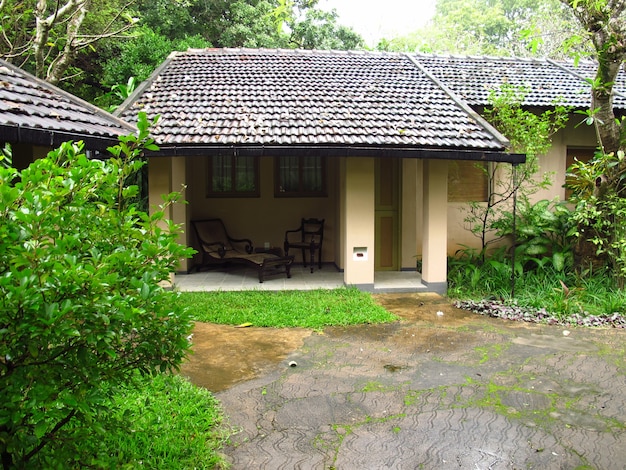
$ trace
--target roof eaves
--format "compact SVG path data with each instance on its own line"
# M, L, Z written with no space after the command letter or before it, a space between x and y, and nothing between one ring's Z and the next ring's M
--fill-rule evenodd
M158 151L145 152L147 156L157 157L164 156L217 156L232 155L257 157L298 156L354 157L408 158L425 159L460 160L502 162L516 164L525 163L526 155L489 150L462 150L431 148L388 147L338 146L329 146L325 145L317 146L243 145L162 145Z
M0 141L4 141L37 145L48 147L56 147L65 142L71 141L75 142L82 141L86 143L88 148L101 151L105 151L109 147L116 144L118 140L117 138L72 132L29 127L28 126L0 125Z
M482 126L497 140L499 141L504 149L508 148L510 144L509 140L496 129L485 119L473 109L463 100L453 92L450 88L437 78L425 67L417 61L414 57L407 53L402 54L407 58L434 83L441 89L460 107L473 119Z
M0 59L0 66L6 67L8 69L13 73L17 75L23 75L38 86L43 88L54 94L59 95L67 99L74 104L80 107L86 108L105 119L113 121L118 125L130 132L134 132L134 127L127 122L117 116L106 111L90 103L43 80L4 60Z

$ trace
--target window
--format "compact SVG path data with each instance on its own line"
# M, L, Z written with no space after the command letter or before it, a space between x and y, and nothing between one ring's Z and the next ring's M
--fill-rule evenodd
M326 186L326 161L324 157L316 156L307 156L303 157L289 156L284 157L279 157L275 159L275 197L321 197L327 195Z
M448 169L448 202L471 202L469 201L481 202L487 201L488 197L488 176L486 170L488 165L486 162L464 161L450 161Z
M259 179L258 158L254 157L233 155L226 155L224 156L213 156L209 158L208 173L208 180L207 197L259 197Z

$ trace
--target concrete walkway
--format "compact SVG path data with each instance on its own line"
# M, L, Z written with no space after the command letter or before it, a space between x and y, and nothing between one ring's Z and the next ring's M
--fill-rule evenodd
M444 298L408 294L380 296L381 303L404 318L395 324L332 328L300 338L299 346L290 345L272 361L257 365L256 379L242 381L216 394L236 433L225 452L234 469L360 469L577 469L622 470L626 468L626 330L580 329L532 325L482 317L452 308ZM262 331L240 329L232 348L247 344L245 335L262 335ZM223 355L229 355L225 345L219 345ZM254 342L248 354L254 355Z
M226 291L259 290L269 291L292 290L332 289L344 286L344 274L331 265L324 265L320 271L316 266L312 274L309 268L296 263L291 270L292 278L287 278L284 274L270 277L262 283L259 282L256 270L244 266L232 265L228 269L220 268L189 274L176 274L175 279L176 287L182 291L209 291L222 290ZM374 291L379 293L400 292L415 292L428 290L421 282L420 273L416 272L385 271L387 272L375 272Z

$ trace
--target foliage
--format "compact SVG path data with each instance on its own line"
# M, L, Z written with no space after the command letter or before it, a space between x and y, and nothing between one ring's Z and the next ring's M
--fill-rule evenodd
M110 388L125 382L137 371L147 374L176 368L188 350L187 336L191 327L188 315L174 301L175 295L159 285L161 281L167 280L181 258L190 256L191 250L176 244L178 228L165 220L163 210L150 215L137 210L132 202L138 187L126 185L126 180L144 164L137 157L143 148L155 149L148 135L148 123L145 114L140 114L137 135L121 137L118 145L109 149L114 156L104 161L87 159L81 143L66 143L20 172L12 168L0 168L0 330L0 452L3 467L54 468L55 464L40 457L42 449L53 449L56 456L69 458L98 421ZM180 196L173 194L165 198L165 206L174 203Z
M0 29L3 33L0 37L0 56L12 62L25 66L37 76L57 85L72 67L75 59L79 52L89 48L101 39L121 35L133 26L134 20L127 12L128 4L121 0L66 0L55 2L31 0L0 0Z
M613 107L613 88L618 74L626 57L626 2L621 1L597 0L560 0L563 4L567 5L578 20L585 33L583 37L593 46L594 57L598 65L596 76L590 81L592 98L590 109L590 116L596 129L601 150L606 153L616 152L620 150L626 151L626 121L616 118Z
M102 84L110 89L114 87L122 87L132 76L139 83L147 79L154 70L174 51L184 51L190 48L201 48L210 47L210 43L200 36L190 36L178 39L169 39L146 26L136 29L133 33L133 40L126 41L113 44L106 44L102 49L103 57L108 57L104 63L101 78ZM98 104L105 107L121 103L114 95L107 93L97 100Z
M12 149L10 145L11 144L5 144L3 148L0 149L0 166L6 168L4 169L12 168Z
M384 50L433 53L451 53L458 54L519 56L536 55L559 58L563 56L562 46L564 39L572 29L572 14L557 0L546 0L539 2L535 0L437 0L435 15L430 24L408 35L390 39L383 39L377 47Z
M457 253L456 257L448 260L448 271L449 295L453 296L474 295L481 296L485 294L505 298L510 291L512 273L511 260L507 258L505 249L501 248L491 253L488 259L484 252L478 252L471 248L465 248ZM518 263L516 275L520 274L521 263Z
M131 385L121 386L106 402L107 412L99 423L102 432L90 434L82 443L74 461L93 468L165 468L173 470L227 468L219 452L228 437L229 431L224 425L222 411L217 400L209 391L195 386L181 376L168 374L159 374L153 377L141 378Z
M626 199L623 193L626 189L622 183L626 177L624 164L624 152L618 150L617 154L604 154L600 151L589 163L575 162L568 172L568 185L573 191L572 199L577 202L574 214L574 219L577 223L577 234L581 240L589 242L595 249L593 259L599 259L608 264L620 287L624 286L626 281ZM592 261L585 258L583 253L579 264L583 267Z
M337 14L334 10L331 12L327 12L315 9L310 9L305 12L305 18L290 25L291 31L290 43L298 48L327 50L331 49L338 50L350 50L361 49L365 46L362 38L350 28L343 26L337 24Z
M518 281L532 279L542 284L546 272L556 276L551 281L562 287L568 273L572 272L574 261L573 249L576 232L576 220L566 203L543 200L534 203L524 200L516 214L514 227L512 213L503 213L493 226L497 231L497 235L514 242L513 249L504 246L488 254L468 248L460 251L455 258L449 260L450 293L454 296L491 297L506 299L523 288L525 296L532 290L525 281L521 288ZM546 300L545 293L540 299ZM515 229L516 236L512 237Z
M623 156L626 149L626 120L616 118L613 106L613 86L626 57L626 3L603 0L560 0L570 8L585 32L584 38L592 44L598 67L594 78L588 80L591 87L591 107L584 113L586 124L594 125L598 139L599 151L589 163L577 162L569 169L568 184L577 203L575 212L578 228L579 243L577 249L578 269L585 269L587 265L608 264L619 285L623 287L626 283L626 234L623 229L626 213L625 190L626 161Z
M489 245L495 243L503 237L500 220L509 216L514 197L518 197L523 201L542 188L548 187L551 183L551 175L547 174L542 175L541 179L537 179L538 166L538 155L546 153L550 149L552 136L567 123L568 108L556 104L554 109L547 110L539 115L521 107L528 90L504 84L499 90L491 90L489 98L490 106L484 110L485 118L509 140L512 152L526 154L526 163L513 168L507 164L495 163L485 169L490 186L487 202L470 202L465 220L471 232L481 240L481 248L484 255ZM498 238L491 238L491 234L498 234Z
M230 292L225 291L209 292L181 292L178 303L192 311L196 321L235 325L248 324L263 327L296 327L320 329L330 325L341 325L388 322L396 320L394 316L375 303L370 294L351 288L342 288L331 290L291 291L266 292L260 291Z
M479 264L467 259L458 259L450 260L449 287L448 294L451 298L460 300L459 307L496 317L517 320L575 325L600 326L626 326L626 292L618 288L605 268L594 272L576 273L571 270L562 271L554 269L551 264L547 264L542 268L524 272L516 271L516 294L513 300L510 295L511 279L511 260L495 257L485 263Z
M575 218L565 202L555 202L544 200L532 203L526 199L519 204L515 222L515 258L520 270L528 271L535 269L544 269L548 262L555 271L561 272L572 268L574 260L573 255L573 247L576 231ZM498 230L497 235L512 240L514 235L513 218L513 213L505 213L493 224Z
M274 48L286 47L286 37L277 32L272 14L274 6L271 2L263 0L254 2L239 0L229 4L228 11L228 21L224 23L219 35L214 41L216 45L227 47L242 47L257 48L261 47Z

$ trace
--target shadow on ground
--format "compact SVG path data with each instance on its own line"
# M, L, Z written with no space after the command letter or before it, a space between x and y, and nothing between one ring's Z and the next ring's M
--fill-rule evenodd
M445 298L432 294L388 294L375 296L380 303L401 318L393 324L327 328L322 334L300 329L235 328L197 323L194 334L194 355L181 371L194 382L215 392L237 433L226 451L234 469L415 469L475 468L484 469L555 468L625 469L626 458L626 332L618 330L569 329L520 323L482 317L453 307Z

